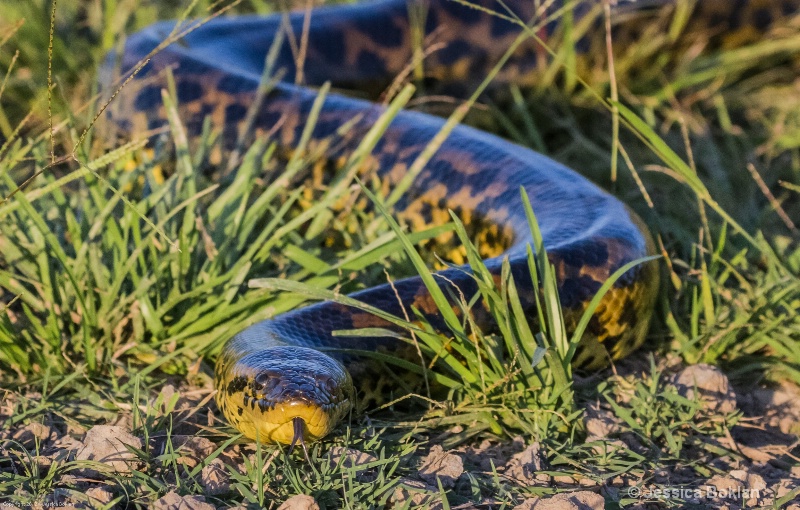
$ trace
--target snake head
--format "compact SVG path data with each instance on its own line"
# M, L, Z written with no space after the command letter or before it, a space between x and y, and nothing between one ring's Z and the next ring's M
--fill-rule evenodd
M350 410L353 400L353 387L351 377L342 364L322 352L309 348L289 346L275 346L252 352L234 360L224 356L217 371L217 403L229 421L249 438L265 443L302 443L314 441L328 434Z

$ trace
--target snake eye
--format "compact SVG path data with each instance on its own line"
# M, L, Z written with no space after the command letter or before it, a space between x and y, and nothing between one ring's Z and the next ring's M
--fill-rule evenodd
M336 384L332 378L324 378L320 383L321 388L327 393L331 395L335 393L336 389Z
M268 372L262 372L255 376L254 380L256 388L262 389L267 392L268 392L275 388L279 382L279 379L272 374Z

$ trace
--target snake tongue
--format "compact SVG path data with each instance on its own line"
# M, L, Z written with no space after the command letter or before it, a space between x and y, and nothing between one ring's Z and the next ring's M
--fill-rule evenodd
M293 437L290 445L288 451L290 454L293 450L294 446L298 443L301 445L304 451L306 459L310 461L310 460L306 444L304 439L305 425L305 421L300 417L295 417L292 419L293 425Z

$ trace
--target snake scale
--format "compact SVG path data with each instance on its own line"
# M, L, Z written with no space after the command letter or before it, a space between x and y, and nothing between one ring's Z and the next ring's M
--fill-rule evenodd
M154 54L136 78L117 98L112 120L126 131L140 133L167 125L161 91L168 83L164 70L170 68L183 123L192 137L198 136L207 117L220 132L226 148L231 150L247 125L253 137L268 137L288 154L299 141L318 93L313 89L327 82L338 88L360 89L373 96L410 68L423 70L424 79L444 94L463 98L486 76L523 29L510 19L522 19L545 41L559 29L557 19L565 13L563 1L479 0L467 4L450 0L379 0L361 4L326 7L286 15L222 17L210 20ZM394 213L412 228L422 228L447 219L447 209L455 211L467 226L476 225L479 240L489 253L484 264L497 275L506 258L528 317L537 316L526 252L531 236L519 190L524 187L536 212L547 253L557 275L561 304L567 316L579 314L607 278L625 264L655 252L651 237L641 220L617 199L568 168L540 154L474 128L457 125L394 207ZM322 350L350 348L402 352L403 342L388 337L352 338L331 335L333 331L370 327L391 327L380 318L335 302L320 302L249 326L228 341L218 359L215 376L217 405L229 421L247 437L267 442L315 441L330 432L354 404L354 391L373 382L347 357ZM658 268L654 261L633 267L616 282L598 307L576 355L578 365L595 369L638 348L647 332L658 287ZM326 170L340 168L385 108L367 100L330 93L325 99L308 144L308 152L322 153ZM389 193L446 122L433 115L403 110L393 120L361 169L380 182L380 188ZM690 22L722 38L747 42L765 31L773 20L797 11L797 1L705 0L681 3L692 8ZM446 332L444 322L419 276L354 292L351 297L401 317L404 311L416 307L434 327ZM517 47L495 78L493 91L510 84L531 85L547 56L532 37ZM129 36L118 68L132 70L172 33L176 22L162 22ZM453 267L437 272L439 285L471 299L478 289L468 270ZM286 35L274 48L274 75L281 78L262 96L259 90L267 54L279 32ZM580 54L604 53L602 24L595 24L600 37L585 36L574 45ZM601 7L597 2L568 3L574 19L582 19ZM615 40L637 41L636 23L615 30ZM477 304L472 312L479 327L492 329L490 315ZM637 10L669 3L637 1ZM247 114L258 101L254 115Z

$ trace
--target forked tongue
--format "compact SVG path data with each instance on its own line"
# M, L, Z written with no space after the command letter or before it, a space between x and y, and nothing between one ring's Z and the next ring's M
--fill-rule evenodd
M295 417L292 419L293 423L293 437L287 453L291 453L298 442L302 447L304 451L306 459L310 462L310 459L304 437L305 423L302 417Z

